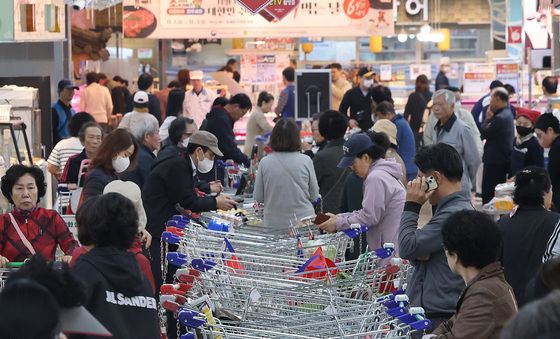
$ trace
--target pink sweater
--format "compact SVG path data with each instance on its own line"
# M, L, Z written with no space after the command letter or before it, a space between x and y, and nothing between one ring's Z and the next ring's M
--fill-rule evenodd
M92 115L97 123L108 123L108 118L112 115L113 105L111 95L107 88L96 83L92 83L83 89L80 94L80 111L86 112Z

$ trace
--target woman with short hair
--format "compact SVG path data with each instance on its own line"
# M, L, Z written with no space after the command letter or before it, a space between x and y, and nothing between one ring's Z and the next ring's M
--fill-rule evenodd
M283 118L278 121L272 131L270 143L273 153L263 158L260 162L255 183L254 197L257 202L264 203L264 226L269 229L287 231L291 224L295 225L297 221L315 214L313 203L319 196L319 190L312 159L301 153L301 143L299 129L294 120Z
M84 148L82 152L69 158L60 181L60 182L69 184L69 189L76 189L80 177L80 170L83 161L91 159L94 157L102 141L103 134L103 130L101 126L94 122L90 122L83 125L78 134L79 139ZM83 186L83 180L80 185Z
M451 271L462 277L466 285L457 303L456 312L450 319L440 324L428 338L440 339L463 338L479 338L498 339L503 328L507 321L517 313L517 306L511 286L505 281L503 270L497 259L498 250L500 243L500 232L494 221L487 215L477 211L464 210L452 214L445 222L442 229L443 244L449 267Z
M103 194L104 187L110 182L118 179L120 174L130 168L134 168L136 164L136 159L138 152L138 145L133 135L125 129L119 128L106 135L90 165L90 170L86 176L82 195L86 199Z
M259 94L257 101L257 106L251 113L247 126L247 130L246 139L243 151L247 156L251 157L251 152L256 141L256 137L262 135L266 132L272 132L273 126L267 120L265 114L271 112L274 101L274 96L266 91L264 91Z
M56 211L36 206L46 192L46 186L43 172L37 166L29 167L22 165L12 165L1 179L1 191L8 200L14 207L13 212L0 215L0 267L4 267L10 262L14 261L19 262L23 261L35 253L40 254L48 260L54 260L58 245L65 254L62 261L70 261L73 250L79 246L63 219Z
M542 263L560 254L560 243L558 239L560 232L560 214L549 211L552 201L552 190L550 178L546 170L539 167L527 167L517 173L515 180L515 187L513 199L518 206L513 212L501 218L498 224L501 230L503 240L501 257L506 279L513 288L518 303L521 307L528 301L526 297L526 290L530 280L534 278Z

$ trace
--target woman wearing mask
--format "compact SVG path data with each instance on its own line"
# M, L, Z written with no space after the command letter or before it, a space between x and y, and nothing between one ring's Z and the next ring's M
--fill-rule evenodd
M272 132L273 126L267 120L265 114L271 112L274 101L274 96L266 91L264 91L259 94L256 107L251 114L247 126L247 134L243 152L250 157L253 146L255 143L256 137L265 133L266 132Z
M509 174L511 178L516 175L520 170L528 166L544 167L544 150L539 144L538 140L534 134L534 125L541 113L521 107L517 108L517 109L517 114L515 122L517 134L514 142Z
M90 165L90 170L86 176L82 194L84 199L103 194L103 190L108 183L119 178L118 175L135 166L138 150L138 146L132 134L126 130L118 128L106 135Z
M307 156L301 153L301 143L299 129L294 120L282 118L277 122L272 132L270 143L273 153L263 158L260 162L255 183L254 194L255 202L264 203L264 224L267 229L287 231L291 222L294 226L297 221L315 214L313 203L319 196L319 189L312 160Z
M353 172L358 176L364 179L362 209L350 213L328 214L331 218L318 226L323 230L331 233L349 228L353 224L367 225L370 227L367 233L367 242L370 250L382 247L384 243L392 243L397 245L399 225L405 202L406 190L401 182L402 172L401 166L393 160L385 160L386 153L390 143L386 135L381 133L376 133L371 137L363 132L352 136L344 143L344 155L338 165L342 168L351 167Z

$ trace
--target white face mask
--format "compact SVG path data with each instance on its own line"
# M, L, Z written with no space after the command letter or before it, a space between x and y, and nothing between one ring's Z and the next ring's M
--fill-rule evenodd
M374 82L372 79L367 79L369 80L365 80L363 81L364 87L368 88L372 86L373 86Z
M186 149L188 146L190 138L187 138L183 140L182 143L182 147Z
M112 160L112 164L113 168L116 172L117 173L121 173L125 171L129 166L130 165L130 161L129 157L127 157L117 156L116 158Z
M197 169L200 173L207 173L211 171L214 166L214 161L206 158L207 157L203 157L203 160L199 160L198 162Z

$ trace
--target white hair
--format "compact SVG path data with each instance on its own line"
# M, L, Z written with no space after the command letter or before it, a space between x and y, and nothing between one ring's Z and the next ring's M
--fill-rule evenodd
M456 101L456 99L455 94L451 91L447 89L442 89L438 90L433 94L432 99L436 99L435 98L440 96L444 96L446 101L449 105L454 105Z
M137 113L140 114L146 114L141 119L137 119L128 126L127 126L130 132L135 138L138 142L142 143L146 134L152 134L159 133L159 125L157 120L154 116L149 113Z

